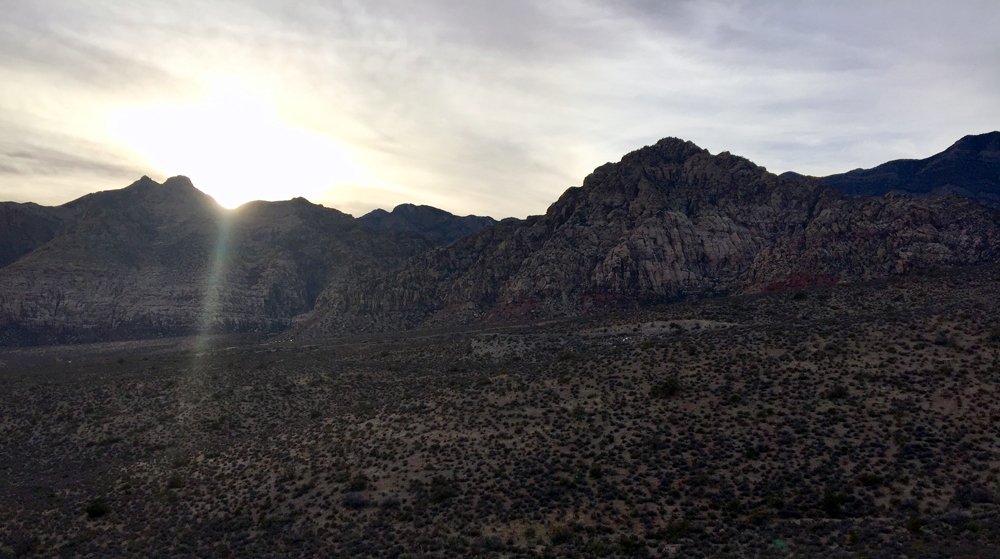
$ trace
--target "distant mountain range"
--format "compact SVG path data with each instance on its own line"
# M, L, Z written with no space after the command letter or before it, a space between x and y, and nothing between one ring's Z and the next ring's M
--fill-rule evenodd
M434 207L423 205L403 204L396 206L390 213L382 209L377 209L359 218L362 223L376 230L388 230L417 232L439 242L449 243L478 231L483 228L498 223L494 218L471 215L460 217Z
M852 195L879 196L892 192L902 192L920 195L945 194L959 194L973 199L982 204L1000 209L1000 131L986 134L964 137L943 152L922 160L897 160L888 162L871 169L858 169L842 174L828 176L821 179L824 184Z
M993 209L999 177L996 172L998 133L964 138L943 153L922 161L894 161L870 170L817 178L788 173L779 177L728 151L714 156L690 142L668 138L596 169L580 187L571 188L542 215L496 222L490 217L458 217L428 206L402 205L389 212L377 210L358 219L300 198L282 202L256 202L226 211L181 176L159 184L146 177L124 189L91 194L60 207L0 203L0 345L57 343L215 332L274 332L291 329L297 336L392 330L478 321L562 316L697 297L764 291L824 283L852 282L995 261L1000 257L1000 212Z

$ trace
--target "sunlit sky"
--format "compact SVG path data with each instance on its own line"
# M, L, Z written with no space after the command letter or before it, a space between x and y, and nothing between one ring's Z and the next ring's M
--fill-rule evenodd
M1000 2L991 1L661 1L401 1L246 2L0 0L0 200L61 204L90 192L124 187L144 174L158 180L181 173L228 208L253 199L277 200L300 196L356 215L406 202L433 205L455 213L521 217L538 213L597 166L668 135L688 139L713 152L732 151L772 170L824 175L904 157L923 158L944 149L963 135L1000 130Z

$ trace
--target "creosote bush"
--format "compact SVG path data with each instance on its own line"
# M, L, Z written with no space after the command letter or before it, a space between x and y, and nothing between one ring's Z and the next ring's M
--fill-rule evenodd
M110 507L99 498L89 503L85 510L85 511L89 518L94 519L104 516L110 512Z

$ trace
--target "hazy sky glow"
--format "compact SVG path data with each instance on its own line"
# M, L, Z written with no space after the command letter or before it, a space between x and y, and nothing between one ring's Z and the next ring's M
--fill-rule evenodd
M245 2L0 0L0 199L58 204L92 191L123 187L145 173L158 180L180 173L228 207L252 199L286 199L299 196L358 215L372 209L407 202L431 204L456 213L523 216L544 211L548 204L597 166L667 135L689 139L713 152L731 150L777 172L789 170L819 175L872 166L893 158L931 156L964 135L1000 129L1000 5L995 1L805 2L617 1L401 1Z

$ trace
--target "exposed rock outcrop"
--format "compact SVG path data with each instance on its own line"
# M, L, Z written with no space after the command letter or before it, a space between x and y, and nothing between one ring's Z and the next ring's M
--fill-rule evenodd
M371 274L345 289L323 291L309 326L321 332L394 329L476 319L558 316L607 307L776 288L815 282L858 281L945 266L983 263L1000 257L998 213L958 197L928 198L893 196L882 198L850 198L815 179L796 175L775 176L747 160L725 152L715 156L689 142L667 138L595 170L579 188L571 188L541 216L503 223L410 259L398 270Z

